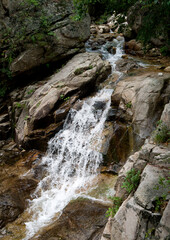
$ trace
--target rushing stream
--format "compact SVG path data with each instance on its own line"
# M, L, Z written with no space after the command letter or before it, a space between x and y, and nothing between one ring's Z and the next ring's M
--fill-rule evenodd
M63 209L71 200L76 198L87 191L87 189L92 181L98 173L98 169L102 159L102 155L100 152L102 140L101 136L110 106L112 90L110 89L103 89L94 96L85 100L80 110L71 109L66 119L63 129L58 133L49 141L47 153L42 160L42 164L46 166L46 175L40 182L33 196L33 200L30 201L29 210L32 216L30 221L26 223L26 235L25 240L29 239L37 233L40 228L49 224L52 219L53 218L61 215ZM108 59L112 66L112 70L115 71L115 62L123 55L123 38L121 37L113 42L114 46L118 46L115 55L108 53L107 48L107 44L103 46L100 51L105 59ZM90 50L87 46L87 51L91 51Z

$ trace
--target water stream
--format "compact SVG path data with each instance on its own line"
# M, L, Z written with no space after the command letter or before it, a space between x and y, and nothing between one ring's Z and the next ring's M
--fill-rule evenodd
M63 209L71 200L86 193L92 181L98 173L98 169L102 159L102 155L100 152L102 141L102 133L110 106L112 91L111 89L103 89L94 96L85 100L80 110L71 109L67 117L62 130L58 133L49 141L47 153L42 159L42 164L45 165L46 175L40 182L33 196L33 200L29 204L29 211L31 215L31 220L25 223L26 225L26 235L25 240L29 239L37 233L39 229L49 224L52 219L53 218L61 215ZM105 59L106 59L112 64L112 71L115 71L115 62L123 55L123 44L124 40L121 36L120 39L116 39L113 43L117 48L115 55L110 54L107 50L107 44L101 47L100 51ZM91 51L90 50L87 43L87 51Z

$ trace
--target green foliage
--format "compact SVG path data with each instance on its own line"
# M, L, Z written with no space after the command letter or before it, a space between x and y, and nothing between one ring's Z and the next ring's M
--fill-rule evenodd
M140 171L136 171L133 167L130 171L128 171L123 183L122 182L122 186L121 187L126 189L127 192L130 193L135 190L136 190L137 186L138 186L140 179Z
M156 197L155 202L155 210L156 212L160 212L162 207L163 207L164 203L166 199L166 196L168 195L165 194L160 197Z
M31 89L28 91L27 92L28 95L32 94L35 90L36 89Z
M170 187L170 177L167 178L167 179L164 177L159 177L159 181L157 185L155 185L154 189L157 190L161 189L160 188L160 187L167 188L165 187Z
M157 127L153 134L153 138L155 142L156 143L158 144L167 142L168 140L169 142L170 136L170 130L168 128L166 124L161 121L160 120L157 124Z
M131 108L132 107L132 103L130 102L129 101L126 105L127 108Z
M114 216L119 209L119 207L120 207L122 203L122 199L119 197L109 197L110 200L111 198L113 205L113 206L106 211L106 217L114 217Z
M153 227L152 229L148 229L148 230L145 234L145 238L143 239L148 240L152 239L153 233L154 235L155 230Z
M25 108L25 104L17 102L15 103L15 107L20 108Z
M155 200L155 209L153 209L157 212L161 212L161 211L165 206L166 200L168 193L168 192L170 189L170 177L164 178L166 177L161 177L160 175L159 179L158 184L155 185L153 189L155 190L159 190L161 188L166 191L164 191L164 195L163 193L160 197L156 197Z
M165 45L162 50L164 55L164 53L168 54L169 50L169 39L168 34L170 27L169 15L170 9L170 0L160 0L162 1L156 0L141 0L141 4L143 9L146 11L143 20L142 26L138 34L138 39L144 42L144 44L148 43L150 41L151 37L155 38L161 36L165 37L166 39L166 45Z
M169 54L169 50L167 46L164 46L160 48L160 51L163 56L168 56Z
M122 12L123 13L127 12L128 8L134 4L137 0L73 0L75 8L75 20L80 20L88 11L90 6L94 6L95 7L100 6L100 10L101 8L103 11L103 15L104 17L108 15L109 14L113 13L113 11L116 11L118 13Z

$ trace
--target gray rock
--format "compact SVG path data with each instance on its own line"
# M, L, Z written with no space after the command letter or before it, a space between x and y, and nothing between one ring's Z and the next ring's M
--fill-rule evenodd
M154 214L151 212L146 210L138 205L135 201L133 197L130 197L132 198L126 200L119 209L114 218L112 219L111 224L111 240L140 240L144 239L148 224L149 224L151 228L157 226L161 217L160 214Z
M77 99L80 94L86 94L90 91L88 87L92 90L98 82L104 81L108 73L110 73L111 68L109 63L101 59L99 53L82 53L84 54L79 54L74 57L63 67L61 71L57 73L50 77L46 83L38 88L30 97L25 100L24 107L21 112L16 125L16 139L19 144L22 144L26 139L25 137L30 135L33 130L41 128L42 125L44 128L55 121L57 122L57 114L60 113L53 114L57 109L56 104L67 99L67 101L71 97L73 92L78 92ZM66 104L64 108L67 108L67 113L70 107Z
M153 206L153 202L155 201L156 197L160 197L164 194L168 194L168 186L165 186L159 185L159 182L160 178L165 177L168 175L168 170L159 168L160 167L149 165L147 165L144 170L142 174L142 176L140 184L138 187L137 191L136 191L134 196L137 203L144 208L149 209L151 209ZM158 184L158 189L156 188Z
M133 122L133 128L136 135L142 139L149 137L154 128L154 121L159 120L161 116L163 110L160 102L163 101L166 103L168 94L167 90L167 82L169 82L170 74L167 74L160 77L155 73L146 73L142 75L126 78L121 81L117 84L116 88L112 96L112 105L119 105L119 109L121 109L124 111L124 115L121 116L126 120ZM129 104L130 102L130 108Z
M169 103L165 105L163 112L161 116L161 120L168 126L169 129L170 127L170 103Z
M3 0L0 4L0 11L1 9L0 20L0 40L3 44L1 45L0 50L6 52L6 56L2 56L3 60L9 61L11 55L15 57L10 62L10 69L13 76L28 72L28 71L47 63L57 61L79 52L84 46L84 42L90 37L90 18L87 14L82 20L78 21L73 20L73 5L72 1L46 1L41 2L41 5L27 1L15 1L17 0L7 1Z
M165 209L162 217L160 221L160 224L159 224L157 229L156 230L155 237L156 235L157 239L169 239L170 233L170 201L169 201Z

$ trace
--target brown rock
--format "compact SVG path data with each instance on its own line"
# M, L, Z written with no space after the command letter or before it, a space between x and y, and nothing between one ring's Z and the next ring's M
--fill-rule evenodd
M105 214L107 207L99 203L89 200L79 199L81 200L76 200L72 202L64 209L63 213L60 218L44 230L41 234L37 239L45 240L53 238L59 239L72 240L87 240L89 239L98 240L101 238L102 232L106 223L107 219L106 220Z

